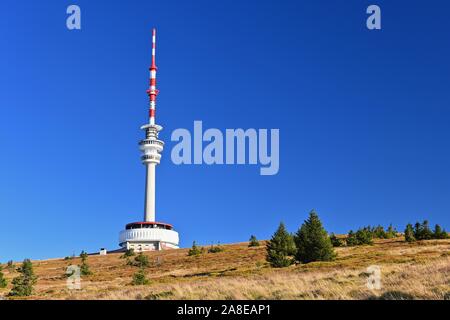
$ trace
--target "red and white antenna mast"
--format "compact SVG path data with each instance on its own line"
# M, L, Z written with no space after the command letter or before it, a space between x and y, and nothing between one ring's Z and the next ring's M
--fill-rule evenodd
M157 70L156 63L156 30L157 29L153 28L152 33L152 59L150 69L149 67L150 73L150 79L149 88L147 91L149 98L150 105L149 106L149 123L153 126L155 123L156 101L156 97L159 92L156 88L156 74Z

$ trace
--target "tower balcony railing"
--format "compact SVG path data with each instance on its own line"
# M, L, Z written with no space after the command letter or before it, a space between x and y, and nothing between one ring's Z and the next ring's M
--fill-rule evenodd
M147 145L158 145L162 147L164 146L164 142L160 140L156 140L144 139L146 140L141 140L139 143L140 146Z
M156 228L144 228L140 229L134 229L124 230L120 232L119 237L119 243L134 242L149 242L158 241L168 243L173 245L178 246L179 240L178 232L172 230Z
M160 163L161 155L157 154L146 154L142 156L141 157L141 161L145 163L155 163L159 164Z
M146 140L142 140L139 144L140 146L140 150L144 152L144 153L147 151L155 150L158 152L162 152L163 150L164 142L160 140L152 140L144 139Z

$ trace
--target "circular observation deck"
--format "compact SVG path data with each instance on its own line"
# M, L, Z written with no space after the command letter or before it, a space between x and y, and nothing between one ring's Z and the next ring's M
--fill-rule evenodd
M173 226L169 224L160 222L134 222L126 224L125 230L121 231L119 235L119 245L127 249L132 249L136 251L148 251L170 249L178 249L179 237L177 232L173 230Z

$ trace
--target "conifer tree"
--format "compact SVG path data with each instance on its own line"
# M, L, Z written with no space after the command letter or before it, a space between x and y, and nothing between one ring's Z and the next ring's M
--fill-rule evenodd
M390 224L386 232L386 238L388 239L395 238L397 235L397 230L391 225L393 224Z
M138 270L134 275L133 273L132 285L146 285L150 282L149 281L146 277L146 276L144 268L139 268L139 272Z
M310 212L309 217L298 230L295 237L295 242L297 249L296 258L299 262L306 263L316 261L332 261L336 256L334 252L333 246L327 232L323 227L321 222L316 212L314 210Z
M414 236L416 240L422 240L422 225L418 222L416 222L414 228Z
M373 243L373 238L372 234L368 228L362 228L358 230L355 235L356 239L356 244L359 245L372 245Z
M434 239L440 239L442 232L442 227L441 229L440 225L436 224L434 229L433 236Z
M34 275L32 263L29 259L25 259L22 264L17 271L21 274L12 280L12 284L13 286L9 294L11 296L27 296L31 295L33 291L33 287L36 282L36 276Z
M3 266L0 265L0 288L5 288L7 285L7 281L4 277L3 270Z
M433 236L434 239L447 239L448 237L448 233L443 229L442 229L440 225L436 224L434 229Z
M196 245L196 241L193 241L193 245L192 246L190 250L189 248L188 255L189 256L196 256L201 254L202 252L202 250Z
M292 235L287 232L285 225L281 222L278 228L268 243L266 248L267 252L266 259L272 267L278 267L276 268L286 267L292 264L294 260L290 257L295 251L295 244Z
M431 230L429 226L429 221L425 220L421 223L417 222L415 225L414 232L414 236L416 240L442 239L444 239L448 238L448 233L439 226L441 225L435 225L434 231Z
M433 233L430 228L428 220L424 220L422 224L422 239L424 240L428 240L433 238Z
M148 256L144 255L141 251L135 258L135 266L142 268L145 268L149 266L150 264Z
M83 259L87 259L88 255L84 250L80 253L80 257L83 261Z
M335 237L337 236L333 233L331 233L330 236L330 240L334 248L335 247L342 247L344 245L344 241L342 239Z
M135 256L135 254L134 249L130 248L132 249L128 249L123 253L124 254L120 256L121 259L125 259L130 257Z
M15 266L13 261L11 260L10 259L7 263L7 270L8 268L9 272L13 272L15 270Z
M80 274L84 276L91 275L92 273L90 270L90 268L87 262L88 254L84 251L82 251L80 255L82 263L80 267Z
M404 230L405 240L407 242L412 242L416 241L415 235L414 234L414 230L412 224L407 224L405 231Z
M250 239L249 240L249 245L247 246L251 247L255 247L260 246L260 244L256 237L257 236L251 235Z
M348 233L346 240L347 247L348 246L354 246L358 245L358 241L357 241L355 233L354 234L353 230L350 230Z
M388 236L383 227L384 226L379 225L373 229L372 233L374 238L382 239L386 239Z

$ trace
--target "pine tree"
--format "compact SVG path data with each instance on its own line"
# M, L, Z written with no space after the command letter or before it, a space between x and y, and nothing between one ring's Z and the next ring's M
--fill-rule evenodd
M388 238L388 236L383 227L384 226L378 225L377 227L373 229L372 234L373 232L373 237L376 238L380 239L384 239Z
M330 239L319 218L316 212L314 210L310 212L309 217L299 229L295 237L295 242L297 249L296 258L299 262L306 263L316 261L332 261L336 256Z
M21 268L20 266L17 271L21 274L12 280L13 287L8 295L12 296L28 296L32 294L33 290L33 286L36 282L36 276L34 275L32 263L28 258L23 261Z
M80 257L83 261L83 259L87 259L88 255L84 250L80 253Z
M440 239L442 234L442 227L441 229L440 225L436 224L434 229L433 236L434 239Z
M347 247L348 246L354 246L358 245L358 241L357 241L355 233L354 234L353 230L350 230L348 233L346 240Z
M422 239L424 240L428 240L433 238L433 233L430 228L428 220L424 220L422 224Z
M15 266L13 261L11 260L10 259L7 263L7 270L8 268L9 272L13 272L15 270Z
M250 239L249 240L249 245L247 246L251 247L255 247L260 246L260 244L256 237L257 236L251 235Z
M134 263L133 265L140 268L145 268L149 267L150 264L148 256L144 255L141 251L134 259Z
M272 237L268 243L266 248L267 252L266 260L269 262L272 267L276 267L278 268L282 267L286 267L292 264L293 262L292 258L290 257L295 250L295 244L292 235L288 233L283 223L280 223L279 227Z
M5 288L7 285L7 281L4 277L3 270L3 266L0 265L0 288Z
M150 282L149 281L146 277L144 268L140 268L134 275L133 273L132 285L146 285Z
M412 242L416 241L415 235L414 234L414 230L412 224L407 224L405 231L404 230L405 240L407 242Z
M201 254L202 253L201 249L197 246L195 241L193 241L193 245L192 246L190 250L189 248L188 255L189 256L196 256Z
M434 229L433 236L434 239L447 239L448 237L448 233L439 226L441 225L436 224Z
M362 228L357 231L355 235L356 239L357 245L371 245L373 244L373 240L372 233L366 228Z
M386 238L388 239L395 238L397 235L397 230L391 225L393 224L390 224L387 230L386 234Z
M90 268L87 262L87 258L88 256L86 252L82 251L80 255L82 263L80 267L80 274L83 276L87 276L92 274L92 272L90 270Z
M135 254L134 249L130 248L132 249L127 249L124 253L124 254L120 256L121 259L125 259L130 257L135 256Z
M414 236L416 240L422 240L422 225L418 222L416 222L414 228Z
M83 262L80 267L80 273L83 277L84 276L92 275L92 271L91 273L89 265L85 262Z

